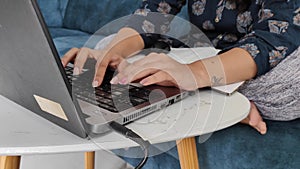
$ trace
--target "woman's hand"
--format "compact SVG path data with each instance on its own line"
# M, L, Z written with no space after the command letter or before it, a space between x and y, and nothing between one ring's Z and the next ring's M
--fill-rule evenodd
M108 66L111 66L116 68L123 59L123 58L131 56L135 53L143 49L144 48L144 44L143 40L139 34L133 29L124 27L120 30L106 47L102 50L97 50L86 48L85 47L80 49L74 48L68 51L61 60L63 65L66 66L70 61L74 60L74 74L80 74L84 65L88 58L94 58L97 62L95 68L95 74L92 86L95 87L101 85L105 73Z
M74 75L78 75L81 73L85 63L89 57L90 58L95 59L97 62L95 68L95 74L92 86L95 87L99 86L102 83L104 75L108 66L114 67L116 68L123 59L123 57L115 51L111 50L110 51L104 50L97 50L86 48L85 47L80 49L76 48L73 48L66 53L61 60L64 67L69 63L69 62L74 60Z
M133 81L140 80L140 83L145 86L153 84L157 84L167 86L176 86L182 89L187 90L194 90L199 88L198 78L195 77L196 73L191 69L190 65L182 64L174 60L165 54L151 53L143 58L131 64L126 61L122 61L118 68L119 73L111 81L112 84L125 84L129 83Z

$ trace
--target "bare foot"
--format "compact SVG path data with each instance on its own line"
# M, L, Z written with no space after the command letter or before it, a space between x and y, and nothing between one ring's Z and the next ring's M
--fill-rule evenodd
M257 108L253 102L251 102L251 106L249 114L246 118L241 121L241 123L247 124L254 128L255 129L261 134L266 134L267 130L266 124L263 120Z

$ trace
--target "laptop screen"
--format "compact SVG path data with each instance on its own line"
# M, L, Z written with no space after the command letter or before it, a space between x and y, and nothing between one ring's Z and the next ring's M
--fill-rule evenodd
M37 4L35 0L15 0L13 1L2 1L0 8L0 85L0 94L29 109L35 113L82 137L86 137L86 133L83 122L80 120L84 118L82 113L78 113L79 108L75 109L76 103L71 99L70 86L67 86L66 79L62 66L51 38L48 32ZM44 107L51 107L53 108L47 109Z

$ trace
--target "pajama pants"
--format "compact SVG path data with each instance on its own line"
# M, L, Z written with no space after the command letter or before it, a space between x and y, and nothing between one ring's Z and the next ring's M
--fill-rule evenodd
M292 53L275 67L267 73L254 79L247 81L238 91L243 94L250 100L254 102L261 114L264 119L276 120L283 121L292 120L300 117L300 47Z

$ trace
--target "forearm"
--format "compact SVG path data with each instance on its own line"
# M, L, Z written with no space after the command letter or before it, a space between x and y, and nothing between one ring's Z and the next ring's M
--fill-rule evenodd
M138 32L131 28L122 28L116 35L112 41L107 47L108 51L113 51L125 58L132 55L141 50L144 48L144 44L143 40L139 34Z
M257 69L256 64L250 54L246 51L240 48L234 48L217 56L216 56L198 61L193 63L189 65L196 78L198 87L216 86L234 83L246 80L251 79L256 75Z

